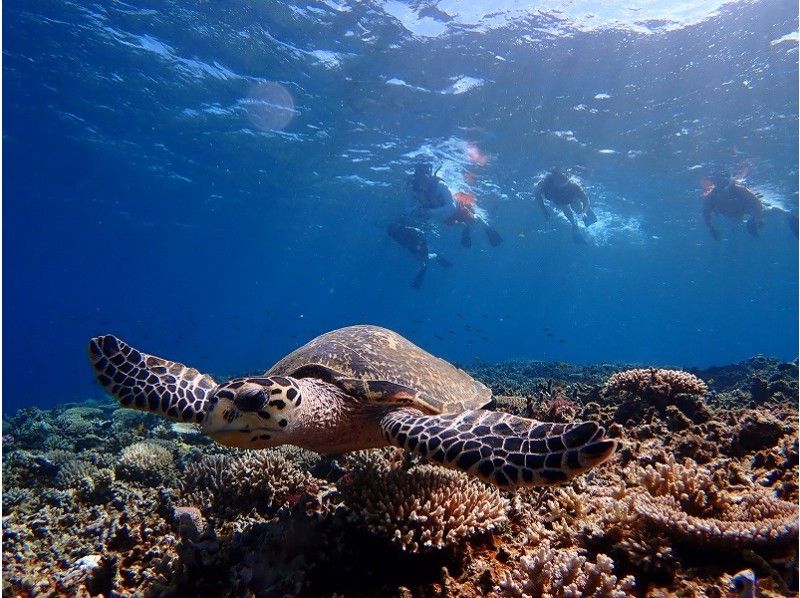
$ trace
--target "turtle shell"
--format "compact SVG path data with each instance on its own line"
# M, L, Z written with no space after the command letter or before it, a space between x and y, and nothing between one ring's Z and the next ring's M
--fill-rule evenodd
M415 393L410 401L411 405L430 413L455 413L483 407L490 401L492 394L490 389L450 363L427 352L391 330L371 325L359 325L339 329L323 334L286 356L266 372L268 376L308 377L307 373L315 370L314 366L322 366L321 370L332 370L343 378L350 378L367 382L387 382L411 389ZM396 400L398 404L409 404L408 395L404 395L404 401ZM393 397L381 397L381 402L394 402Z

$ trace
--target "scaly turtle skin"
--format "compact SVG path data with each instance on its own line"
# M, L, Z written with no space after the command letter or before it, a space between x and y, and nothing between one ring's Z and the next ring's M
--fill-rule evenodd
M218 384L213 378L181 364L142 353L111 335L96 337L89 342L89 354L99 383L119 400L123 406L156 413L178 421L195 422L216 441L229 446L255 449L291 444L321 453L337 453L391 445L401 447L448 467L456 468L504 488L563 483L612 457L619 443L605 438L603 428L592 422L566 424L544 423L512 415L482 410L491 398L491 390L462 371L423 350L391 330L365 325L339 329L322 335L283 358L262 376L237 378Z

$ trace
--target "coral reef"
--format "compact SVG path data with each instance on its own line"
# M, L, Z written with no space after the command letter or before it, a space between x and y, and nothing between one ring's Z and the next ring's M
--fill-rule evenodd
M155 486L161 484L172 484L176 480L178 472L174 462L174 458L172 452L162 444L152 439L135 443L127 447L122 452L116 470L119 477L130 481L148 486Z
M606 395L627 392L635 394L645 399L666 399L682 393L703 396L709 391L705 382L693 374L683 371L652 368L638 368L615 373L607 380L601 391Z
M614 563L608 556L601 554L597 555L595 563L588 562L586 557L571 549L555 549L545 540L538 546L533 554L522 558L520 569L512 574L506 572L506 578L500 585L505 595L514 598L532 597L573 598L588 596L600 598L625 598L631 595L636 582L631 575L619 581L613 573Z
M370 467L356 471L350 480L340 486L353 520L366 525L372 532L384 536L405 550L415 552L458 545L465 539L493 529L505 520L508 501L496 490L469 478L464 474L429 465L421 465L407 471L400 469L386 470Z
M721 491L726 485L720 475L715 476L688 460L683 464L678 464L671 456L669 461L644 468L639 475L641 486L647 491L639 494L633 502L633 509L654 527L680 539L704 546L714 545L730 547L760 548L775 551L798 545L798 513L796 504L776 499L757 485L747 488L740 494Z
M75 405L48 410L31 407L3 417L3 582L7 594L19 596L321 596L667 596L725 596L742 570L752 570L753 587L764 596L797 596L798 470L797 366L759 357L736 365L691 372L710 386L708 394L685 373L657 384L610 392L607 382L621 367L516 362L472 370L498 393L492 408L538 419L589 419L601 422L623 445L612 462L562 487L503 493L454 471L437 468L404 451L390 448L324 457L292 447L242 452L217 445L195 429L108 404Z
M233 516L237 513L254 508L272 513L284 506L293 506L302 501L319 502L317 497L323 485L307 471L299 468L290 460L286 458L287 451L262 450L258 451L242 451L240 457L233 454L206 455L187 464L180 483L182 499L188 504L197 507L206 514L223 514Z

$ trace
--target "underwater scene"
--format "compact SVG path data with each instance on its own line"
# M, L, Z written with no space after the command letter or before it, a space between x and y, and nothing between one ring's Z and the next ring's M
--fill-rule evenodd
M798 5L784 0L554 0L358 0L268 1L6 0L3 4L2 590L17 597L667 597L789 597L798 595Z

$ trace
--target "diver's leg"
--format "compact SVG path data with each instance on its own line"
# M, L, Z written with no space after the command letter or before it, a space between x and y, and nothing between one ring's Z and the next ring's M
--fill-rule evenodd
M752 216L747 221L746 227L749 233L754 237L758 237L759 233L759 229L762 224L763 226L763 221L759 221L759 220Z
M416 289L420 289L424 281L425 275L427 271L428 264L428 260L425 260L422 265L420 269L417 273L413 279L411 284L412 288Z
M569 221L571 225L573 241L579 244L585 244L586 240L581 233L578 225L576 219L575 215L570 205L568 204L562 207L562 211Z
M436 253L432 253L428 255L429 260L433 259L441 266L446 268L450 268L453 264L448 260L442 256Z
M462 231L461 240L461 245L469 249L472 245L471 234L471 228L470 224L465 224Z

